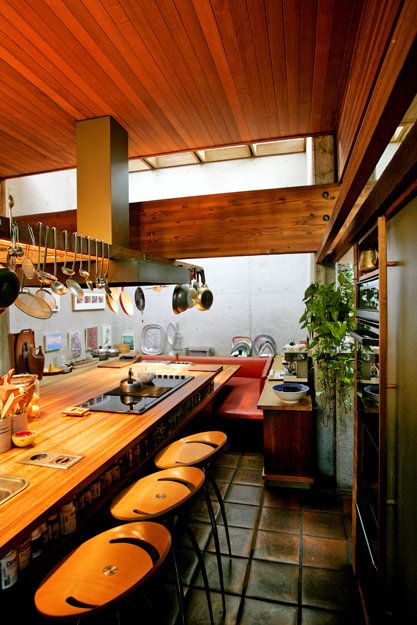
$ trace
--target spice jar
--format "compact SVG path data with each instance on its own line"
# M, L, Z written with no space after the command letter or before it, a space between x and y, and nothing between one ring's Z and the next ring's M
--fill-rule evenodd
M18 545L17 550L18 566L18 570L21 571L25 569L29 565L31 557L31 541L29 536L23 542Z
M76 527L76 512L75 507L72 501L61 507L59 516L60 520L60 532L64 535L69 534L75 531Z
M60 532L59 520L57 512L54 512L49 515L47 519L48 534L49 540L53 540L59 536Z
M10 550L0 561L0 566L1 586L2 590L6 590L15 584L17 580L18 575L17 562L17 550Z

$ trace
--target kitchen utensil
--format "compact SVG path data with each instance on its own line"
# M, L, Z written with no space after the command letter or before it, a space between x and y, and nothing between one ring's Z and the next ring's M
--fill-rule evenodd
M104 274L102 277L102 287L100 288L104 288L107 294L111 297L113 297L114 293L108 283L108 277L110 261L110 245L111 244L107 243L107 260L106 269ZM102 241L102 256L104 260L104 241Z
M137 380L137 379L133 377L133 370L130 368L128 372L128 377L121 380L119 384L119 388L122 393L127 394L133 391L141 386L141 382Z
M40 255L42 239L42 222L38 222L38 260L36 272L36 275L41 283L48 285L53 281L57 279L56 276L49 273L45 271L46 266L47 252L47 247L48 239L50 228L46 225L45 234L44 257L42 271L40 268Z
M118 287L112 287L110 290L110 294L106 292L106 302L111 311L115 313L116 315L118 312L118 295L119 291Z
M14 360L16 373L26 373L27 371L26 362L24 358L24 352L28 350L28 345L34 345L35 341L34 336L34 331L31 329L22 329L19 333L15 335L14 345L13 350Z
M159 354L163 353L165 345L165 332L162 326L157 324L148 324L143 327L141 335L141 349L142 353L147 354Z
M14 305L18 307L23 312L33 317L40 319L49 319L52 315L52 309L47 303L35 295L24 289L24 273L22 276L22 281L20 291L14 303Z
M124 313L130 316L133 316L134 312L134 308L129 293L125 290L124 286L122 286L119 298L120 304L122 309Z
M5 402L2 409L0 418L2 419L9 415L13 413L23 396L17 393L15 394L11 393Z
M56 280L56 277L51 275L45 271L47 255L48 245L48 241L50 228L46 225L45 231L44 256L42 272L41 288L36 291L35 296L36 296L46 302L52 311L56 305L55 299L50 291L44 288L44 283L47 283L49 285ZM48 276L47 280L44 276Z
M56 294L61 296L67 293L68 291L67 287L57 279L52 281L50 285L53 292ZM54 249L54 274L57 275L57 231L56 227L53 227Z
M29 255L29 242L26 246L25 256L22 258L22 262L21 266L24 274L27 279L31 280L35 277L36 273L35 267L33 262ZM27 224L27 229L33 246L35 246L35 242L33 230L31 225Z
M74 275L75 271L72 267L67 267L67 260L68 238L68 234L67 230L63 230L64 236L64 263L61 269L62 273L68 276L70 276Z
M84 300L84 291L76 280L72 277L75 273L75 266L77 255L77 244L78 238L77 233L73 232L74 240L74 254L73 261L71 269L70 277L66 281L66 285L73 295L79 299Z
M78 270L79 275L83 278L88 278L89 276L89 271L84 269L83 268L82 262L83 248L83 237L80 233L80 259L79 272Z
M91 241L90 236L87 236L87 255L88 253L87 270L88 276L86 276L86 285L89 289L91 291L95 290L94 289L94 284L90 276L91 268Z
M295 403L299 401L309 391L309 387L307 385L295 383L285 383L272 386L273 390L282 401L286 403Z
M137 287L134 294L135 304L137 308L140 312L143 312L145 307L145 298L143 289L141 287Z
M0 308L6 308L15 302L19 294L20 286L19 280L16 274L10 269L0 265Z
M39 380L41 380L43 376L45 357L42 351L42 347L40 345L37 349L38 350L36 353L36 348L34 346L30 346L28 350L28 371L37 375Z
M184 312L190 307L192 296L190 292L188 284L180 284L175 287L173 292L172 303L173 313L178 314Z
M17 263L17 257L23 256L24 254L23 250L18 243L19 236L18 232L18 223L10 221L11 241L11 245L7 249L7 264L12 271L16 271Z
M197 286L196 290L197 294L195 305L199 310L204 311L209 310L213 302L213 293L208 287L205 282L205 278L204 271L198 272L198 277L201 277L202 282L201 286L197 280Z
M359 269L364 272L371 271L378 268L378 253L376 249L369 249L367 250L361 250L359 258Z

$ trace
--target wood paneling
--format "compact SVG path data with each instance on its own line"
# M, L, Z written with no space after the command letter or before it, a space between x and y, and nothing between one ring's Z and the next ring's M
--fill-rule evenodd
M326 224L322 216L331 214L338 195L339 184L219 194L162 200L130 204L130 247L146 253L172 258L193 258L278 253L296 253L316 251L323 235Z
M75 166L75 121L111 114L129 133L129 157L137 157L266 139L334 132L344 90L362 6L360 1L302 0L140 0L18 0L0 4L0 177L6 177Z
M417 65L417 3L413 0L404 0L386 54L382 61L380 70L375 80L371 96L366 104L366 108L345 169L339 196L328 228L321 244L317 258L318 262L326 261L326 257L332 246L334 240L344 223L361 192L375 168L377 162L412 101L417 91L417 73L415 69Z

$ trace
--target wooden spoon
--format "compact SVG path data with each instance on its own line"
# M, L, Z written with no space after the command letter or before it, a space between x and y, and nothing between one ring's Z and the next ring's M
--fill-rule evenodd
M6 402L4 403L1 414L1 419L7 417L10 412L19 404L22 398L22 397L19 393L19 395L10 394Z

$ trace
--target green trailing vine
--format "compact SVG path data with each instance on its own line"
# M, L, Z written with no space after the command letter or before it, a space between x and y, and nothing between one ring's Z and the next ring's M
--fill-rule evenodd
M321 410L326 420L335 412L336 404L347 411L351 406L351 389L353 385L353 343L350 339L349 333L354 327L354 297L353 274L352 265L345 265L340 268L337 280L337 284L333 282L324 284L316 283L311 284L307 289L304 296L305 310L300 319L301 327L307 329L310 336L309 349L312 356L317 364L319 389L316 394L322 398Z

